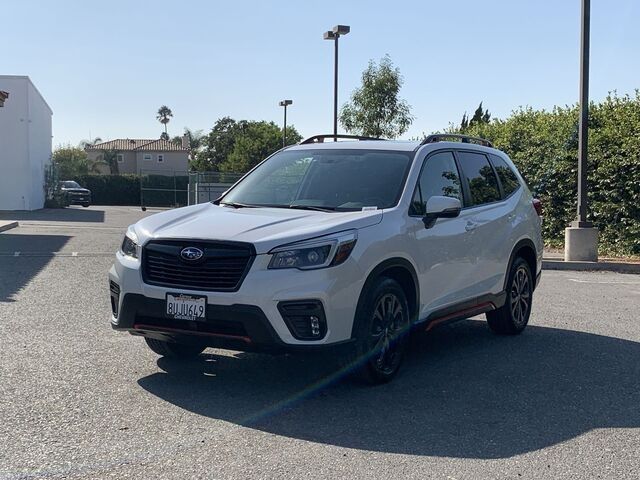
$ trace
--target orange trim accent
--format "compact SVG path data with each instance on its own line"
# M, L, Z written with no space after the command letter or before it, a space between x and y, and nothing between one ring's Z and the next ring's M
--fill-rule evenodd
M212 336L216 337L232 339L244 341L246 343L251 344L252 342L249 337L225 334L205 332L199 332L188 330L179 329L167 327L160 327L151 325L143 324L134 324L133 328L137 330L143 330L161 332L167 331L169 332L193 335Z
M492 307L489 309L495 309L495 305L491 302L484 302L484 303L465 309L451 313L442 317L435 319L428 324L425 331L429 332L432 328L441 323L456 317L463 316L484 309L484 307Z

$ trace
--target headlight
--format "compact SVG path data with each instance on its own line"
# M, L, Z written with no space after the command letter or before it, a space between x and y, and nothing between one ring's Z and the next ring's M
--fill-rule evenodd
M133 229L130 226L123 240L121 247L121 251L124 255L129 256L133 258L138 258L137 249L137 237Z
M344 262L349 256L355 245L357 238L356 231L340 234L340 235L287 245L273 249L270 253L273 254L268 269L278 269L295 268L303 270L321 268L338 265Z

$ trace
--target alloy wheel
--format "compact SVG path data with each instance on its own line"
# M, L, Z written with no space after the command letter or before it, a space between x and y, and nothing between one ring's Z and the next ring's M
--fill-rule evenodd
M510 304L513 321L517 326L522 326L527 322L530 306L531 308L531 286L528 273L524 267L520 266L516 271L514 275L510 292Z
M387 293L380 297L374 309L371 333L370 334L370 343L371 347L370 351L372 356L370 361L373 367L381 373L386 374L392 373L399 365L401 361L401 346L398 340L402 333L407 321L407 314L400 299L394 293Z

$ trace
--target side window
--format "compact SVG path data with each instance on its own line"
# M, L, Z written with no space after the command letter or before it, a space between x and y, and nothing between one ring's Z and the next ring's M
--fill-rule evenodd
M441 152L428 157L422 171L414 196L410 210L410 215L424 215L426 212L426 202L433 196L447 196L457 198L462 202L461 187L460 179L453 154L450 152Z
M476 206L501 200L501 197L496 176L485 155L478 153L462 151L458 153L462 170L467 178L469 190L471 195L471 201L469 206Z
M520 186L519 180L514 172L502 158L496 155L490 155L491 160L497 173L503 188L504 196L507 197L517 190Z

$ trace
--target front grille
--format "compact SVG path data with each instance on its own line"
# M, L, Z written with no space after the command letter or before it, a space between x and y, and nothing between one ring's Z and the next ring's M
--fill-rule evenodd
M243 243L209 242L182 240L150 241L142 250L142 267L143 280L148 284L192 290L215 291L235 291L239 289L244 278L250 267L255 254L252 245ZM187 247L195 247L201 249L204 253L203 257L196 261L189 261L181 259L180 252Z

